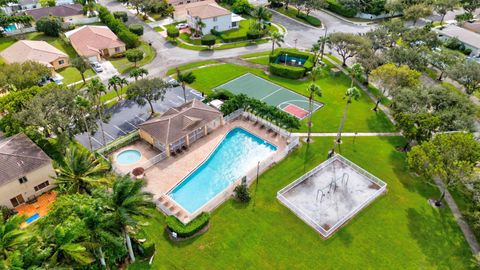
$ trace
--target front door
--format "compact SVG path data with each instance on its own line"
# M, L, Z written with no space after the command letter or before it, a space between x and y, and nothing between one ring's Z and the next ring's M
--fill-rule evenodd
M13 207L15 207L19 205L24 203L25 202L23 196L20 194L15 197L10 199L11 203L12 203Z

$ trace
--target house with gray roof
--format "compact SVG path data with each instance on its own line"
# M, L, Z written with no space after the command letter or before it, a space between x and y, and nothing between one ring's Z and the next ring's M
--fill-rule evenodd
M139 126L139 134L141 138L169 156L178 150L185 147L189 147L192 143L216 129L224 124L223 114L218 110L205 104L195 99L180 106L171 108L162 115L145 122Z
M448 25L442 28L435 29L439 35L440 39L445 40L449 38L456 38L466 46L464 47L470 48L472 51L471 55L476 56L480 54L480 34L478 34L473 31L451 24L453 25Z
M0 139L0 204L12 208L22 204L37 197L53 188L51 177L55 176L55 172L52 165L52 161L45 152L26 136L22 133L6 138Z

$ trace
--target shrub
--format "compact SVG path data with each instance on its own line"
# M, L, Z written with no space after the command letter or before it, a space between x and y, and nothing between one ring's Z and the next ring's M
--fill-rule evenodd
M354 9L345 7L341 4L339 3L335 0L327 0L328 4L327 9L342 16L350 18L354 17L357 13L358 12Z
M179 35L179 30L175 27L167 27L167 35L168 37L173 39L178 37Z
M208 34L206 35L204 35L201 39L201 44L204 45L208 46L210 47L214 45L216 41L216 37L214 35Z
M246 14L246 15L250 14L253 9L254 9L253 5L248 2L248 0L237 0L233 3L232 7L232 11L237 14Z
M118 19L124 22L127 22L128 21L128 17L127 12L121 11L115 11L117 12L113 12L113 14L114 18Z
M211 34L216 36L220 36L222 34L220 32L212 28L211 30Z
M101 21L109 27L111 31L115 33L118 37L121 40L125 43L127 48L134 48L139 46L140 42L138 36L132 33L120 20L115 18L106 7L98 5L97 8L99 13L99 17Z
M204 100L205 103L207 103L213 100L218 99L224 101L229 100L229 99L234 97L235 95L228 91L223 89L221 90L217 90L211 94L207 96Z
M178 237L184 238L192 236L204 228L209 222L210 218L210 214L206 212L202 212L201 214L187 224L185 225L181 222L174 216L167 216L165 221L167 226L170 231L177 233Z
M144 29L142 25L140 24L132 24L128 26L129 30L133 33L139 36L143 35L144 31Z
M301 13L298 15L295 16L305 21L311 25L318 27L322 26L321 25L321 21L317 18L309 15L303 14L305 13Z
M298 79L302 78L305 74L306 70L302 67L295 67L278 64L270 63L269 68L270 73L279 76L292 79Z
M62 23L61 18L50 15L49 16L45 16L39 19L36 23L36 30L43 33L48 36L54 37L58 37L60 33L60 31L62 27Z
M241 184L237 186L236 186L234 190L235 196L240 202L248 203L251 199L248 188L246 184Z
M117 34L118 38L123 41L126 45L126 48L129 49L138 47L140 44L140 42L137 35L134 34L128 30L125 30L118 33Z
M11 209L6 206L0 205L0 213L2 213L3 221L5 221L15 214L15 212Z
M250 29L247 33L247 39L253 40L258 39L262 36L262 35L261 31L254 29Z
M147 258L153 256L153 255L155 252L156 248L154 243L150 241L146 241L146 242L140 244L139 246L143 256Z

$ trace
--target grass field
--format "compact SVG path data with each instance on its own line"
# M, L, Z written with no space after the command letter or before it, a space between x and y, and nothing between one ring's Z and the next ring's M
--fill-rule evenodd
M203 61L190 63L176 67L176 68L172 68L167 71L166 74L169 75L176 73L176 72L177 67L180 71L182 71L206 65L209 65L218 63L218 61L216 60L205 60L207 61Z
M449 209L434 209L426 202L429 197L438 195L437 189L411 177L407 171L404 153L396 152L395 147L405 144L402 137L358 137L353 145L353 139L346 139L341 146L341 154L388 183L388 192L379 198L327 240L323 240L317 233L276 200L276 192L324 160L333 138L316 137L308 149L304 146L293 153L286 159L260 177L258 189L254 184L250 189L254 199L247 206L230 199L213 212L210 229L203 235L184 242L174 243L168 241L163 231L165 225L163 213L155 212L154 218L147 219L150 224L146 229L146 238L156 243L156 255L151 269L318 269L321 264L321 269L475 269L471 264L472 255ZM128 269L149 269L146 263L138 262Z
M113 58L109 59L109 60L118 71L118 72L122 74L125 73L134 68L134 63L127 61L129 60L125 57L120 57L122 58ZM138 48L144 52L144 58L136 64L139 67L149 63L154 59L156 55L156 51L150 46L146 43L142 42L140 46Z
M202 68L193 71L197 79L191 86L194 88L207 94L212 94L212 89L248 72L252 73L303 95L308 96L307 88L310 83L310 80L293 80L266 74L261 70L230 64L220 65ZM325 106L313 114L313 123L312 130L315 132L336 132L338 128L345 103L344 96L346 90L350 85L350 79L342 74L337 77L332 77L328 76L317 81L322 90L323 96L314 98ZM396 130L393 125L382 112L376 113L372 111L374 104L364 92L361 98L350 105L344 128L344 132L388 132ZM307 131L306 120L304 120L299 131Z
M261 57L250 59L246 59L246 61L250 62L264 65L268 65L269 63L269 57L267 56L263 56L265 57Z

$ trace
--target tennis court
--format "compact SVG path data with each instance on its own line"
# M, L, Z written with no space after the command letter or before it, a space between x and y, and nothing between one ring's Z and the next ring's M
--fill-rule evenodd
M268 104L275 106L300 119L303 119L308 116L309 106L308 98L302 95L250 73L247 73L213 89L215 90L221 90L221 89L229 91L234 94L244 94L248 96L265 102ZM314 112L324 105L318 102L314 102L313 105L312 112Z

